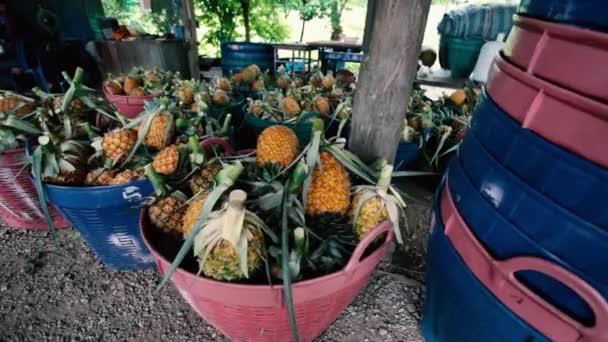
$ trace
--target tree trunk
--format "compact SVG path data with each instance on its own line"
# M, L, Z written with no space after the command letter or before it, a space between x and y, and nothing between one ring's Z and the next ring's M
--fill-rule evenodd
M330 40L340 40L343 30L341 24L341 19L343 7L339 4L339 1L334 1L331 6L330 18L332 30L331 36ZM343 1L346 3L346 0Z
M188 46L188 60L190 73L190 77L198 80L200 76L198 53L198 43L196 31L197 23L195 17L193 0L184 0L182 3L182 13L185 32L185 39Z
M250 21L249 17L250 13L250 1L248 0L241 0L241 6L242 10L245 29L245 38L246 42L250 42L251 38L250 31Z
M394 160L409 97L415 78L418 58L421 47L431 0L376 0L370 2L373 17L371 20L373 27L365 30L371 34L366 40L369 44L369 49L362 64L353 106L353 118L349 148L367 162L382 157L392 164Z
M305 26L306 22L305 20L302 20L302 27L301 29L300 40L298 41L303 42L304 34L305 30Z

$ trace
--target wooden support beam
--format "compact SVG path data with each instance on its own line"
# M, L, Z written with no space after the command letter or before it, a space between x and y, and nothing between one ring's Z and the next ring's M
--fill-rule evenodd
M370 45L362 64L353 105L353 119L349 145L350 149L367 162L381 157L392 163L394 160L408 101L416 74L418 59L421 47L431 0L375 0L369 2L368 11L372 11L372 28L365 28L370 35L366 40Z
M198 53L198 43L196 30L197 26L195 15L193 0L182 0L182 12L185 35L185 40L188 47L188 61L190 73L190 77L198 80L200 76Z

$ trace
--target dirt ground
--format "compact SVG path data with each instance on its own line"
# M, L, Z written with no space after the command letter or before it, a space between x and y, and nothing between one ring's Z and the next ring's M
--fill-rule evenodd
M98 261L74 229L64 229L59 233L63 248L59 250L53 246L47 232L18 230L2 226L0 230L0 341L228 341L194 312L170 286L159 292L155 290L159 277L154 271L118 272L107 269ZM419 331L420 308L423 295L421 286L432 195L430 191L413 183L406 183L403 187L409 199L406 249L398 249L381 265L369 284L356 299L317 341L370 341L422 341Z

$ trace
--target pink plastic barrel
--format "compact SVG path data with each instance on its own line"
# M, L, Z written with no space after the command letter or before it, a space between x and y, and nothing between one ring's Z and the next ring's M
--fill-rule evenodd
M217 281L197 276L179 268L172 276L172 281L183 297L199 315L233 341L287 342L293 340L282 286L236 284ZM301 341L310 342L323 333L347 306L351 303L366 284L378 264L384 257L393 238L392 226L388 221L379 225L360 242L347 265L343 270L321 277L293 284L293 296ZM141 217L141 228L143 238L154 257L161 275L169 269L171 262L161 255L156 246L159 241L154 241L154 233L149 222L147 213L143 211ZM387 234L384 243L370 255L361 260L366 249L382 234Z
M104 89L105 96L109 102L113 103L116 107L122 114L128 118L133 118L137 117L140 113L144 111L145 102L150 102L154 100L154 96L136 96L118 95L114 95Z
M608 105L578 94L537 78L505 60L500 54L491 67L487 87L490 96L500 107L512 117L521 123L524 128L530 129L553 143L596 163L604 167L608 167L608 155L605 148L608 144Z
M452 244L469 268L490 292L506 306L529 324L551 340L567 342L595 342L608 341L608 304L598 292L582 279L562 267L543 259L534 257L517 257L501 261L494 259L476 238L459 213L455 205L447 185L442 192L441 203L441 217L445 226L445 233ZM591 327L584 326L557 309L521 283L515 276L516 272L529 270L539 272L557 280L576 292L589 306L595 315L595 325Z
M17 149L3 152L0 156L0 215L7 225L14 228L29 229L47 229L48 225L40 204L36 190L27 170L22 170L23 166L23 162L20 158L25 155L24 149ZM49 203L49 208L54 219L54 225L58 228L68 227L70 224Z
M552 23L540 20L518 16L513 21L514 25L504 48L504 56L512 63L524 69L529 73L568 89L604 102L608 102L608 69L606 65L608 58L608 34L598 32L563 24Z

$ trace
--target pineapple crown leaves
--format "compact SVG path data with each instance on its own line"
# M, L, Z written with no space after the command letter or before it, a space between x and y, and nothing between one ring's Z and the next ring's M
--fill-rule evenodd
M41 134L42 130L38 127L32 123L21 118L13 114L0 113L0 126L9 129L13 129L25 133L34 135L37 134Z
M399 222L401 214L404 212L405 206L401 206L402 202L398 200L395 196L388 193L392 176L393 166L384 162L384 165L381 172L376 186L363 185L354 188L354 194L360 193L361 196L354 211L355 212L353 223L356 225L359 219L363 206L369 201L375 198L379 199L383 207L386 208L395 233L396 238L399 244L403 244L403 239L401 235Z
M0 154L4 152L5 151L14 149L18 148L19 144L17 137L12 130L0 127Z
M249 229L259 229L268 234L270 234L272 239L276 241L276 236L256 214L247 210L244 205L248 195L243 190L234 190L229 194L229 199L222 210L210 213L208 220L203 225L203 229L196 236L194 242L194 254L199 257L201 266L200 273L208 255L215 246L222 242L227 242L235 248L241 270L244 276L248 279L248 241L251 233Z
M36 147L31 156L28 156L27 160L31 163L34 175L34 182L39 201L48 225L52 237L56 244L58 244L58 237L56 229L48 205L48 200L42 180L43 177L42 172L42 166L44 157L43 144Z
M169 269L165 274L162 281L159 285L159 289L163 287L170 279L172 275L177 269L187 254L192 248L195 238L203 228L203 226L208 219L211 212L217 202L220 198L229 188L233 186L243 171L244 169L243 165L238 161L235 163L227 166L220 171L216 176L217 185L209 194L204 204L203 209L192 230L186 239L172 263Z

